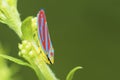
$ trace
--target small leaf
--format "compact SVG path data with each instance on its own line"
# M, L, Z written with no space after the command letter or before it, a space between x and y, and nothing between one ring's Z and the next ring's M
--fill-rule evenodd
M23 21L21 29L23 34L23 39L32 40L33 35L32 28L32 17L31 16L27 18Z
M23 61L19 59L9 56L2 54L0 54L0 58L1 57L5 59L9 60L20 65L27 66L31 68L32 68L32 66L26 62Z
M68 73L68 74L66 78L66 80L72 80L73 78L73 76L78 69L82 69L83 68L79 66L74 68Z

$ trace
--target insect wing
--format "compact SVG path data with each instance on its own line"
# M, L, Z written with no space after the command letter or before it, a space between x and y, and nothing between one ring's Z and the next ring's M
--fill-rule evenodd
M50 35L48 29L46 18L44 10L40 10L38 14L38 18L37 16L38 20L38 35L40 42L40 46L41 44L42 48L47 56L47 57L50 62L50 63L54 63L54 51L50 37Z

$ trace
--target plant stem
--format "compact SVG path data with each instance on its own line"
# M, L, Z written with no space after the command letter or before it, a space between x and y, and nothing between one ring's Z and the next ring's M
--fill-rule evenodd
M45 62L45 60L44 62L42 58L39 59L41 59L39 63L38 64L36 60L36 66L37 64L38 68L43 75L45 79L43 80L58 80L55 76L54 74Z

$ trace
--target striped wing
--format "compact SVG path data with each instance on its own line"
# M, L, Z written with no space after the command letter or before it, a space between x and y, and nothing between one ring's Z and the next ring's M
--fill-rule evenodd
M44 10L42 10L44 9L40 10L37 16L38 20L38 35L40 43L40 45L41 45L43 50L47 57L50 62L50 63L54 63L54 51L50 37L50 35L48 29L46 18Z

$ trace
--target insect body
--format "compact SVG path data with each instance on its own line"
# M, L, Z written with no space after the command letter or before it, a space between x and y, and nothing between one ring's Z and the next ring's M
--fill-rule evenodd
M54 62L54 51L50 37L50 35L48 29L46 18L45 13L43 9L41 9L38 14L37 16L38 28L38 37L40 42L40 46L41 46L44 53L46 55L49 62L49 63L53 64Z

